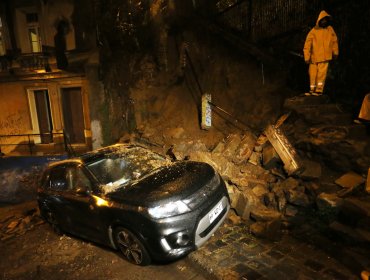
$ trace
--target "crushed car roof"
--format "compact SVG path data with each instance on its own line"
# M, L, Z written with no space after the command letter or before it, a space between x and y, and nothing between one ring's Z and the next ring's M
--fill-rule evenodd
M116 144L101 148L86 153L76 157L59 161L51 163L47 166L52 167L64 164L73 163L87 163L92 161L99 157L108 153L112 153L118 151L118 150L129 149L137 147L146 148L144 147L139 145L129 144L117 143L119 144Z

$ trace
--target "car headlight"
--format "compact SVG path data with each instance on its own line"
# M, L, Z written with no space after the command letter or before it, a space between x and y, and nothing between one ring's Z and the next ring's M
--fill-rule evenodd
M180 201L175 201L177 202L170 202L163 205L158 206L150 208L148 208L148 212L150 216L156 219L164 218L181 214L185 213L191 210L189 208L184 202Z

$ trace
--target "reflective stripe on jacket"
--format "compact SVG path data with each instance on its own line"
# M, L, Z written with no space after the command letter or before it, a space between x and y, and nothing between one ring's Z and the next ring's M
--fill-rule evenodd
M310 61L311 63L315 63L332 60L334 54L336 57L339 53L337 36L333 28L329 26L325 28L319 27L319 21L323 18L330 15L324 11L321 11L317 20L316 25L308 34L305 42L303 50L304 56L305 61Z

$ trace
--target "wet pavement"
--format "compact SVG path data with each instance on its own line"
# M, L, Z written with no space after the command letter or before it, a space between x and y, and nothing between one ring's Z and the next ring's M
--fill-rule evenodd
M280 236L276 242L263 239L257 239L248 232L248 226L243 223L233 224L229 218L204 247L188 256L211 274L216 279L293 279L360 279L361 271L370 268L370 248L338 241L333 241L328 232L324 232L325 226L316 224L315 220L309 221L295 229L287 231Z
M217 279L233 280L240 279L349 279L360 279L361 271L370 268L370 247L337 238L327 229L325 223L319 222L314 213L306 213L299 217L299 226L283 230L282 234L273 241L254 237L250 234L248 225L240 220L231 210L225 222L205 245L185 258L168 264L156 264L145 267L141 267L133 265L124 260L118 253L108 248L97 245L69 235L60 236L53 232L50 226L40 221L30 209L34 209L35 203L29 202L15 207L1 207L0 219L10 215L17 217L22 213L32 213L32 218L27 226L21 231L14 231L14 235L7 234L0 244L0 279L165 279L188 280ZM27 214L22 220L27 220Z

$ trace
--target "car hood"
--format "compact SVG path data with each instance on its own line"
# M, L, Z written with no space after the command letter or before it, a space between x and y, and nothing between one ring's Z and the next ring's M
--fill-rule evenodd
M172 201L183 199L192 194L209 182L215 175L215 171L209 164L197 162L185 161L187 162L177 162L168 166L160 167L140 180L129 186L121 188L114 192L107 194L107 197L116 202L135 205L146 206L155 206Z

